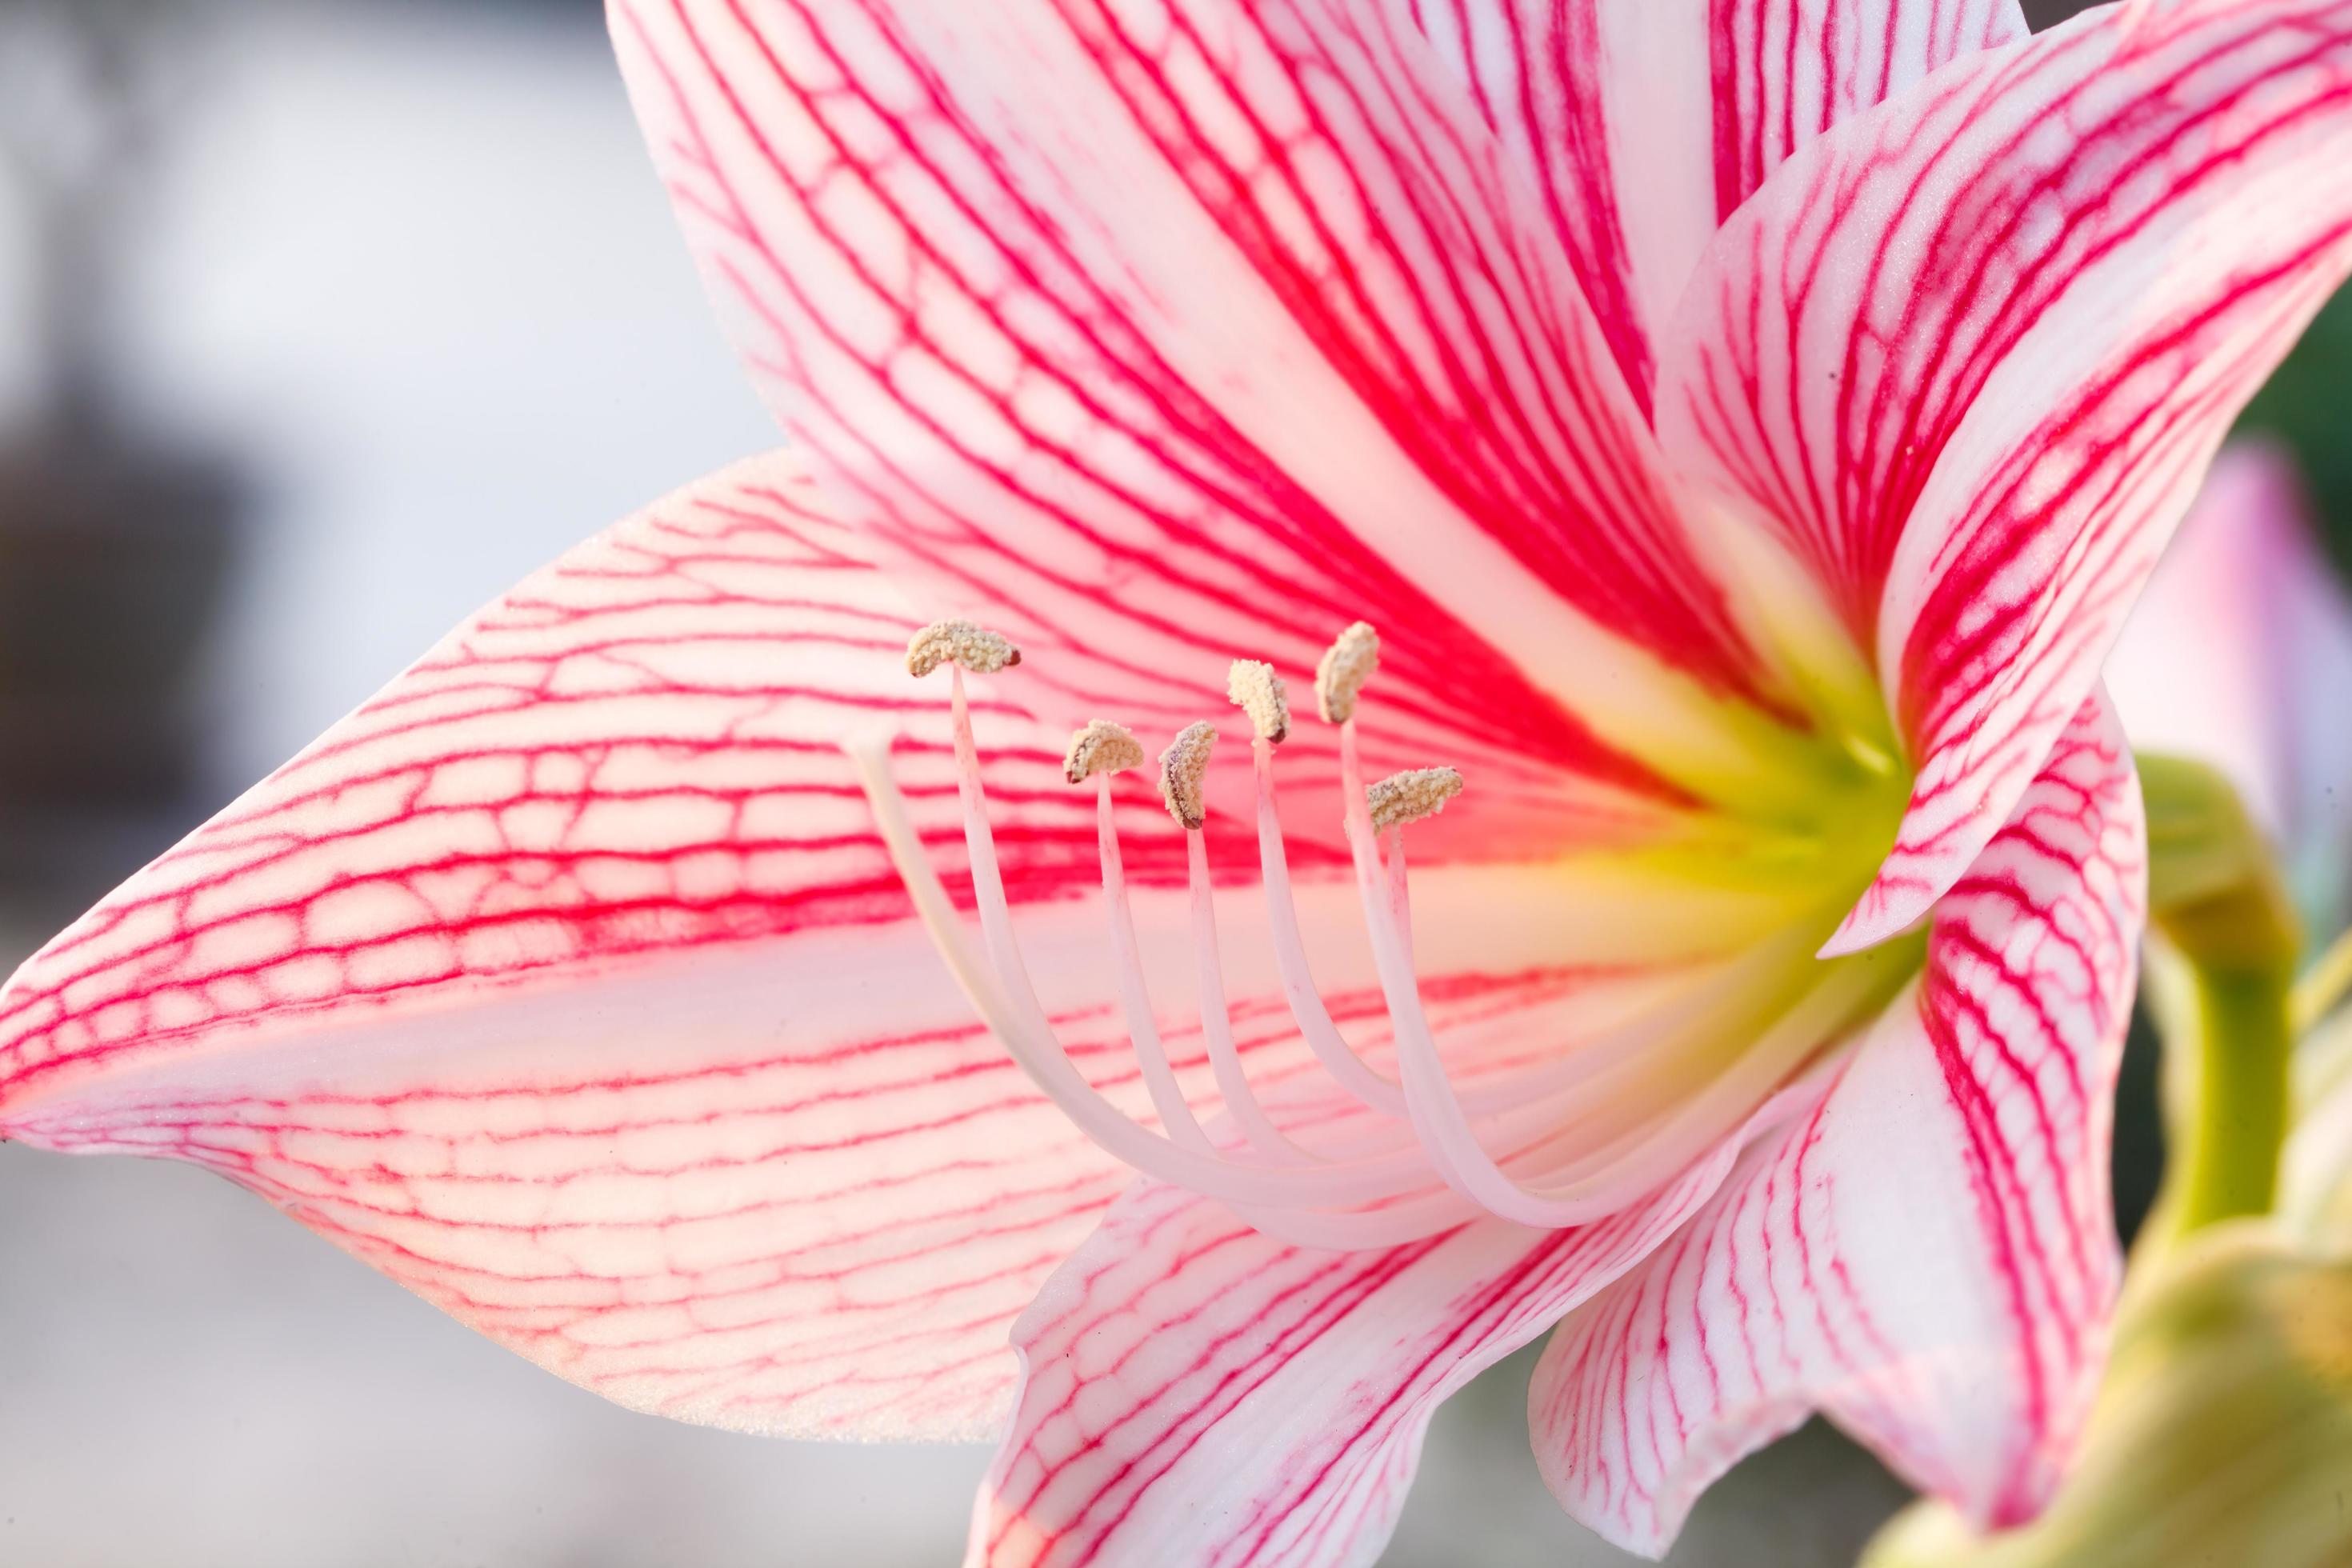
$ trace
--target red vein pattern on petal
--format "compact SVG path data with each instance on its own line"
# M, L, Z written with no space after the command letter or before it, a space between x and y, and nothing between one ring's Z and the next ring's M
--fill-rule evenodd
M981 7L935 0L613 0L614 32L642 122L721 310L772 404L925 595L1052 647L1075 704L1167 677L1148 724L1183 723L1171 700L1238 651L1300 668L1349 619L1373 619L1436 689L1478 693L1484 717L1560 765L1629 782L1612 759L1487 641L1531 658L1562 605L1719 689L1745 689L1757 668L1667 498L1649 438L1550 236L1515 218L1528 205L1516 172L1401 10L1327 0L1020 0ZM1104 599L1132 606L1116 647L1102 635Z
M908 682L901 658L912 619L786 455L716 474L588 542L482 612L379 695L41 951L0 992L0 1132L47 1148L181 1157L237 1180L476 1328L575 1382L633 1406L688 1419L806 1436L976 1437L1001 1418L1013 1384L1006 1326L1129 1178L1040 1096L973 1018L911 913L838 739L879 722L900 729L895 763L911 818L957 895L968 889L943 696ZM1010 679L976 683L1001 857L1041 994L1080 1070L1139 1119L1150 1110L1108 995L1089 795L1062 782L1060 743L1002 700ZM1421 948L1448 1027L1486 1060L1510 1062L1563 1037L1591 976L1557 967L1558 934L1577 903L1549 879L1432 867L1420 891L1433 922ZM1124 808L1139 929L1163 1005L1187 964L1181 837L1138 782ZM1301 916L1333 1014L1377 1054L1379 994L1345 885L1301 877ZM1261 1086L1277 1092L1307 1065L1263 945L1234 942L1226 958L1237 1036ZM1197 1026L1180 1010L1162 1026L1185 1090L1209 1102L1212 1079ZM1225 900L1232 931L1256 898L1237 880Z
M912 811L947 862L961 853L940 705L914 710L899 659L910 621L894 593L850 556L794 461L774 457L733 468L581 547L486 611L313 746L118 891L26 964L0 994L0 1131L36 1145L184 1157L238 1180L474 1326L577 1382L643 1409L761 1429L929 1436L984 1432L1009 1391L1003 1326L1127 1178L1054 1113L971 1019L918 929L834 736L850 724L898 720ZM1016 897L1033 906L1091 879L1092 809L1068 801L1048 742L992 702L983 717L1011 739L1000 834ZM1088 1071L1132 1097L1104 1011L1064 1003ZM1166 862L1171 837L1145 830L1134 856Z
M1744 501L1818 566L1860 635L1872 638L1917 771L1912 807L1885 868L1832 948L1849 951L1910 923L1975 858L2073 712L2229 422L2352 261L2352 6L2340 0L2158 0L2097 10L2021 45L1964 61L1818 142L1784 165L1718 237L1678 320L1659 422L1668 448Z
M1539 1466L1564 1507L1611 1540L1635 1551L1662 1552L1701 1490L1740 1457L1822 1409L1917 1484L1956 1503L1982 1527L2016 1523L2038 1511L2062 1473L2102 1372L2120 1264L2106 1187L2112 1089L2130 1009L2145 908L2145 837L2137 782L2120 729L2101 696L2084 707L2002 833L1938 907L1926 977L1868 1037L1817 1111L1775 1142L1759 1145L1684 1233L1561 1328L1538 1366L1530 1417Z
M2028 35L2017 0L1940 0L1898 5L1863 0L1415 0L1415 12L1445 58L1464 72L1486 119L1529 175L1625 375L1646 409L1654 384L1656 346L1683 289L1713 232L1796 148L1955 58Z
M1851 116L1891 98L1948 62L2025 38L2031 31L2017 0L1942 0L1889 5L1881 0L1708 0L1717 216L1726 220L1790 155ZM1643 0L1607 0L1622 8L1638 7Z
M1656 1246L1722 1182L1734 1154L1728 1146L1643 1203L1592 1226L1543 1233L1487 1220L1402 1248L1340 1254L1286 1247L1250 1229L1222 1208L1156 1184L1140 1184L1113 1207L1100 1230L1055 1275L1014 1330L1026 1373L1017 1410L975 1511L969 1568L1063 1568L1109 1562L1171 1567L1331 1568L1372 1563L1393 1528L1436 1405L1486 1367L1526 1343Z
M0 994L0 1071L19 1098L53 1072L86 1072L119 1050L308 1011L362 1008L447 984L497 984L538 971L822 927L898 921L909 910L837 741L853 728L886 722L903 729L899 760L928 843L958 866L961 826L939 698L908 680L900 659L913 620L889 584L847 552L848 530L824 511L799 463L781 454L725 469L575 550L474 617L374 698L46 946ZM985 720L1013 742L997 749L1013 884L1024 900L1068 892L1092 880L1092 806L1053 786L1059 748L1017 712L992 700ZM1181 864L1171 833L1137 834L1138 861Z

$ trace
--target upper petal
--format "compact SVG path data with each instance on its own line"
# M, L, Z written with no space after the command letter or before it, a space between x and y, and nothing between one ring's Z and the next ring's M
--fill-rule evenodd
M2030 41L1964 59L1818 141L1784 164L1717 237L1683 304L1662 374L1659 427L1671 451L1811 559L1876 657L1916 770L1912 808L1883 871L1832 948L1860 947L1915 921L1994 833L2077 704L2231 418L2352 261L2352 7L2338 0L2152 0L2099 9Z
M1478 106L1530 179L1635 395L1648 406L1660 342L1675 304L1716 228L1798 147L1957 57L2027 36L2017 0L1939 0L1898 4L1813 0L1426 0L1416 8L1440 50L1473 81Z
M880 0L822 6L793 0L613 0L614 32L638 111L708 278L771 405L815 453L842 503L887 542L925 601L973 612L1056 652L1075 700L1135 672L1167 678L1159 700L1204 686L1235 650L1296 666L1360 615L1459 677L1553 752L1591 752L1551 701L1562 700L1612 745L1639 747L1681 715L1685 746L1717 744L1706 699L1763 679L1666 492L1645 426L1518 171L1398 4L1331 1ZM1101 606L1124 599L1132 613L1107 626Z
M1821 1408L1864 1440L1916 1485L1958 1503L1979 1527L2012 1523L2036 1511L2061 1474L2097 1384L2120 1268L2107 1188L2111 1091L2130 1009L2145 897L2143 826L2129 752L2102 698L2081 712L2002 834L1938 907L1925 981L1881 1021L1816 1112L1775 1143L1759 1145L1681 1237L1562 1326L1538 1366L1530 1409L1538 1463L1566 1508L1615 1542L1654 1554L1664 1550L1697 1494L1735 1460Z

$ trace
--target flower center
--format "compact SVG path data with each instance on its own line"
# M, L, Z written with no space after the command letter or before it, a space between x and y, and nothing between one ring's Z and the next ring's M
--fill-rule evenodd
M1038 1087L1097 1145L1139 1172L1225 1203L1261 1230L1303 1246L1383 1247L1443 1231L1484 1214L1545 1228L1591 1223L1643 1197L1777 1104L1898 989L1912 968L1876 953L1824 964L1811 954L1870 872L1854 815L1886 792L1866 756L1854 767L1852 799L1827 791L1812 817L1695 833L1625 853L1646 874L1803 888L1782 928L1538 1060L1457 1079L1430 1019L1414 964L1405 830L1437 813L1465 786L1454 768L1420 768L1365 784L1355 717L1379 654L1376 634L1360 622L1340 636L1317 671L1317 710L1338 728L1339 767L1356 890L1393 1043L1393 1072L1375 1065L1340 1033L1308 967L1276 801L1275 757L1292 723L1284 683L1268 664L1237 661L1229 691L1252 723L1258 840L1271 951L1293 1021L1345 1110L1303 1120L1270 1108L1253 1085L1233 1035L1203 828L1213 725L1194 723L1159 757L1160 795L1185 835L1192 937L1205 1051L1223 1115L1205 1123L1188 1101L1158 1028L1143 971L1120 851L1111 779L1144 763L1144 748L1122 726L1096 721L1071 740L1066 776L1096 790L1104 918L1123 1023L1159 1128L1136 1120L1106 1098L1075 1065L1034 988L1007 905L963 678L1020 662L1010 642L965 622L928 626L909 644L910 672L948 667L951 727L982 950L976 954L893 782L887 735L847 742L887 847L924 923L972 1005Z

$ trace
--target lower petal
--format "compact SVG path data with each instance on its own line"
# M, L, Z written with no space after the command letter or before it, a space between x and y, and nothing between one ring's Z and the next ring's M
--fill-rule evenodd
M1223 1207L1160 1184L1141 1184L1112 1208L1099 1232L1058 1271L1014 1329L1026 1373L1015 1417L976 1509L969 1568L1023 1568L1093 1563L1318 1568L1372 1563L1394 1526L1431 1414L1474 1374L1529 1341L1664 1240L1721 1182L1733 1156L1729 1146L1643 1203L1593 1226L1546 1233L1487 1220L1395 1249L1341 1253L1292 1248L1255 1231Z

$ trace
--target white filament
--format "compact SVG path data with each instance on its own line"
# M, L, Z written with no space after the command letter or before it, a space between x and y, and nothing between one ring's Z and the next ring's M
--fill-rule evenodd
M1250 1085L1232 1034L1230 1014L1223 988L1221 959L1211 881L1202 830L1186 830L1191 911L1202 1030L1214 1079L1230 1114L1250 1144L1266 1158L1279 1163L1305 1163L1316 1158L1286 1137L1265 1115Z
M1178 1142L1202 1152L1213 1148L1194 1115L1171 1067L1144 983L1115 826L1109 773L1097 774L1098 856L1122 1010L1147 1089L1162 1124Z
M1874 979L1861 968L1833 970L1792 999L1787 979L1802 943L1775 944L1698 974L1696 984L1582 1038L1575 1051L1457 1089L1443 1061L1416 980L1402 829L1390 833L1384 858L1366 802L1353 718L1339 725L1346 832L1377 973L1394 1034L1401 1081L1375 1070L1341 1036L1317 990L1305 953L1275 801L1270 739L1255 741L1258 841L1274 956L1293 1018L1317 1061L1355 1104L1339 1123L1347 1153L1319 1153L1295 1142L1259 1100L1244 1065L1224 995L1213 888L1201 827L1186 821L1190 903L1202 1037L1211 1075L1239 1146L1226 1149L1196 1115L1160 1034L1143 973L1115 825L1110 773L1095 774L1101 880L1118 997L1139 1076L1164 1131L1154 1131L1106 1098L1072 1062L1031 980L1011 922L961 669L950 666L950 701L960 803L985 963L976 958L891 779L887 738L849 743L886 845L922 921L973 1006L1036 1085L1090 1140L1137 1171L1225 1203L1260 1229L1304 1247L1386 1247L1436 1233L1483 1213L1549 1228L1591 1223L1645 1195L1735 1132L1740 1122L1853 1022L1874 995ZM1754 1039L1735 1030L1769 1018Z
M1368 1066L1340 1035L1320 998L1307 961L1294 900L1274 793L1272 745L1261 738L1254 747L1257 784L1257 818L1262 879L1265 891L1273 950L1286 996L1303 1036L1318 1060L1349 1093L1368 1108L1401 1118L1405 1111L1402 1087Z
M1035 994L1012 931L961 674L951 670L951 716L966 839L976 904L994 979L993 1007L982 1006L982 1017L1002 1033L1001 1016L1019 1031L1021 1064L1050 1063L1045 1090L1097 1142L1138 1170L1231 1202L1260 1200L1332 1204L1376 1203L1413 1190L1424 1177L1408 1151L1290 1172L1284 1192L1269 1193L1264 1185L1265 1167L1185 1148L1137 1124L1100 1095L1071 1064ZM863 775L897 867L912 889L919 879L937 896L915 900L929 930L943 949L962 943L962 933L887 773L867 769ZM982 999L966 984L977 1007Z

